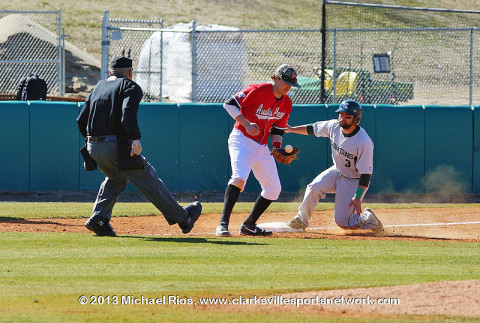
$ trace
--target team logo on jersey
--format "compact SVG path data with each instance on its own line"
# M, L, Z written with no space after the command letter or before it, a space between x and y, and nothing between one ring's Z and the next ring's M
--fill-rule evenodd
M354 157L354 155L346 151L331 140L331 145L337 152L337 153L342 155L349 159L353 159Z
M278 120L282 118L285 114L285 112L279 112L280 108L278 106L273 112L271 108L267 109L263 109L263 104L261 104L258 108L256 112L256 115L258 119L266 119L273 118Z
M235 95L237 98L247 97L246 96L244 92L240 92Z

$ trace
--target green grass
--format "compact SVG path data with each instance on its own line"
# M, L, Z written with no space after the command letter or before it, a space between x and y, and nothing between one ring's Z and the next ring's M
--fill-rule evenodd
M0 218L19 218L23 219L42 218L85 218L91 215L93 204L93 202L0 202ZM113 212L113 216L123 216L158 215L159 211L149 202L125 203L120 202L115 205ZM416 208L467 207L478 206L478 204L429 204L419 203L407 204L397 203L393 204L385 203L364 203L365 206L375 209L411 209ZM282 203L278 202L272 204L267 210L267 212L295 212L301 202L288 202ZM203 214L217 213L221 213L223 207L223 203L202 203L203 207ZM253 202L240 202L235 205L234 212L249 212L253 206ZM333 210L333 203L319 203L316 210ZM180 203L184 206L188 203Z
M0 233L0 321L44 322L61 321L77 322L92 321L167 321L178 322L193 321L224 322L265 321L308 322L321 320L328 322L367 322L373 318L331 317L297 312L278 313L274 312L237 312L228 307L218 311L213 310L205 311L197 307L185 305L122 305L106 304L106 296L112 304L116 295L118 303L122 296L136 298L160 298L172 296L197 302L200 297L246 297L276 295L281 293L422 283L428 282L479 279L478 262L480 251L477 243L457 243L445 241L395 241L363 240L230 238L174 236L124 236L115 238L97 237L87 233L13 233ZM93 203L30 203L0 202L0 221L11 218L89 217ZM157 215L158 211L149 203L116 203L113 216ZM373 203L367 205L374 208L468 207L476 204L387 204ZM419 317L397 315L372 317L379 322L406 322ZM268 212L297 210L298 202L272 204ZM90 303L92 295L104 297L104 305L82 305L78 303L79 296L87 296ZM220 213L223 203L204 203L204 213ZM253 203L236 203L235 212L249 212ZM429 322L441 322L449 318L441 316L422 317ZM320 203L316 209L333 209L333 203ZM453 317L454 321L475 321L465 318Z
M478 262L480 251L476 243L332 240L324 239L277 239L178 237L127 236L116 238L97 237L87 234L37 233L1 233L0 238L0 291L0 317L26 321L51 321L62 317L70 321L96 319L105 320L122 318L128 321L168 320L177 321L196 319L206 321L227 319L234 316L239 320L266 320L282 319L284 315L251 314L231 315L227 312L219 313L196 311L192 306L132 305L79 305L78 298L82 295L125 296L159 298L170 295L194 299L211 296L224 297L273 295L286 292L409 284L435 281L479 279ZM312 319L309 315L291 313L284 316L287 321Z

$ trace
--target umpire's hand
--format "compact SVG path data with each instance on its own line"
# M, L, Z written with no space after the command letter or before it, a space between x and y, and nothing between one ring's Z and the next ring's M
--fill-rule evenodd
M132 142L131 151L130 155L133 156L134 154L136 155L140 155L142 151L142 147L140 142L141 141L137 139Z

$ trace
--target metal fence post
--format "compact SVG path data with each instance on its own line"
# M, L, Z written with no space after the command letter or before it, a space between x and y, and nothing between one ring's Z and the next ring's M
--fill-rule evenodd
M337 48L336 50L337 36L336 29L334 29L333 32L333 84L332 88L333 96L333 103L336 103L337 101L337 95L336 97L337 92L336 88L337 82L337 76L336 78L337 72L337 68L336 64L337 54L336 55Z
M62 77L61 82L62 80L62 87L61 85L62 92L61 96L65 96L65 69L66 71L65 62L65 36L66 38L64 27L62 27L62 48L61 53L62 51L62 57L61 61L62 65Z
M57 63L58 85L58 95L60 96L64 96L65 94L65 90L63 74L64 57L62 54L62 47L63 41L61 21L61 9L58 9L57 23L58 25L58 34L57 55L57 59L58 59Z
M324 82L325 80L325 74L326 62L325 64L326 58L326 2L327 1L323 0L322 5L322 16L321 37L322 41L321 48L321 63L320 86L320 102L322 103L326 103L326 99Z
M469 65L470 63L469 69L470 73L469 74L469 103L470 107L472 105L473 85L473 29L474 28L470 29L470 50Z
M192 102L197 102L197 71L196 60L197 56L196 39L196 23L194 20L192 23L192 38L191 36L192 42L192 93Z
M162 98L163 78L163 30L164 26L163 22L163 18L162 17L160 21L161 23L161 28L162 30L160 32L160 78L159 98L159 102L162 102Z
M109 47L110 43L108 35L108 27L109 13L108 11L104 11L104 15L102 19L102 40L101 44L102 48L101 53L101 71L100 78L105 80L108 76L108 69L109 51Z

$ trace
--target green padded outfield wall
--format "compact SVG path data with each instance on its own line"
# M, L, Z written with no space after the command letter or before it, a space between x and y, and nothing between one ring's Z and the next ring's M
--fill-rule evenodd
M374 170L370 192L377 193L421 193L442 190L480 194L480 108L468 107L365 105L361 124L375 143ZM79 150L84 142L78 131L76 119L83 103L33 101L29 102L3 101L0 105L0 134L4 151L0 156L0 191L13 191L97 190L104 177L100 171L88 172L83 170ZM145 156L171 191L224 190L231 175L227 141L234 122L220 104L196 104L142 103L139 112L139 119ZM283 191L303 193L306 185L318 174L332 164L329 139L291 134L284 134L284 143L300 147L299 159L290 166L278 165ZM289 124L296 125L335 118L338 104L326 105L294 105ZM252 174L246 186L245 191L261 191ZM127 190L137 190L131 184Z
M441 190L448 192L460 193L465 192L472 192L473 168L473 110L468 106L451 106L447 107L439 106L425 106L425 192L433 192Z
M401 106L394 108L388 105L376 105L376 120L377 134L375 141L374 157L377 162L375 166L374 172L376 180L376 190L380 192L389 193L399 193L420 192L424 192L425 152L425 113L422 106Z
M473 117L473 121L474 127L473 132L474 136L473 147L473 185L472 192L475 194L480 194L480 106L475 106L473 112L474 116Z
M180 119L179 117L180 149L180 163L181 167L180 176L180 183L183 188L187 187L191 190L195 191L200 190L224 190L229 178L229 156L228 152L227 139L230 132L229 125L229 116L223 108L221 104L186 104L179 104Z
M30 191L30 176L29 172L30 164L29 153L30 149L29 135L30 137L29 124L29 108L27 102L9 101L0 101L0 139L3 152L0 156L0 190L5 191Z
M78 104L74 103L37 101L31 101L29 106L30 118L30 191L78 190L79 184L79 162L78 133L78 127L75 121L78 114Z
M149 163L156 169L159 176L168 188L172 191L178 191L181 189L180 180L180 133L182 130L179 124L179 109L177 104L169 103L142 103L138 113L138 121L142 136L141 141L144 155ZM139 191L133 184L129 184L128 191Z
M97 191L100 185L103 181L105 177L100 171L88 171L88 172L83 169L83 159L79 153L79 190ZM79 143L79 150L85 143L85 138L82 137L78 130L78 125L77 128L77 132ZM83 106L83 103L78 103L78 112L79 114ZM75 126L76 124L76 116L75 118Z

